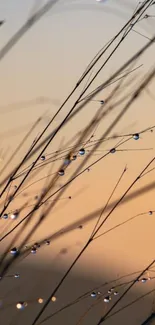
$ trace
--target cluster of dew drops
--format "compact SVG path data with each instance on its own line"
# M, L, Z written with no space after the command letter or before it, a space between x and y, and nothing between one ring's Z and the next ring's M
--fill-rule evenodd
M104 294L100 291L95 291L91 292L90 296L93 298L96 298L98 296L104 296L103 299L103 300L105 303L109 303L112 299L113 296L118 296L120 294L118 290L116 290L116 287L111 287L113 288L108 289L107 294ZM151 278L149 275L148 277L144 277L140 279L137 280L137 282L146 283L146 282L151 280ZM121 286L122 285L118 285L117 287ZM154 279L153 277L152 279Z
M110 302L113 298L114 297L119 296L120 293L119 290L116 290L116 287L111 287L111 288L107 290L107 294L101 292L103 291L93 291L90 293L90 297L94 299L98 297L99 296L103 297L104 304L105 303L110 303ZM21 301L16 304L16 308L21 310L26 309L24 308L28 306L28 302L25 301L21 302ZM138 280L137 281L137 282L146 283L146 282L151 280L151 278L149 275L148 277L144 277ZM44 299L42 298L38 298L37 301L40 305L41 304L44 302ZM51 299L52 302L56 302L57 301L57 297L55 296L54 295ZM120 285L121 286L121 284L117 286L117 289ZM152 279L154 279L153 277Z
M107 295L104 294L103 300L105 303L109 303L112 299L113 296L117 296L119 295L119 291L114 289L116 288L114 286L107 291ZM20 310L22 310L26 308L29 302L21 301L16 304L16 308ZM71 161L72 161L76 160L78 155L72 155L72 156L65 158L64 165L69 165ZM40 248L40 244L38 243L34 243L31 247L31 251L30 249L31 254L36 254L38 249ZM10 218L11 220L15 220L17 219L19 215L19 211L17 210L10 214ZM102 296L103 295L101 291L92 291L90 295L92 297L90 298L95 298L100 295ZM17 255L18 253L18 248L14 247L10 250L10 255ZM80 148L82 149L79 149L78 153L80 156L84 156L86 152L84 148ZM132 136L134 140L139 140L140 136L138 132L132 135ZM65 174L65 170L61 168L58 172L58 176L62 176ZM144 283L152 279L149 277L147 278L143 278L140 280L143 284ZM44 302L44 298L38 298L37 301L40 305ZM41 161L45 161L47 156L43 155L42 155L40 159ZM4 219L8 219L9 215L6 213L1 217ZM47 239L43 242L47 245L50 245L50 240ZM51 298L51 302L56 302L57 298L55 296ZM116 152L116 148L112 148L111 150L110 148L110 153L114 153ZM18 278L20 277L19 273L15 273L17 274L14 274L14 278ZM147 214L152 215L153 213L154 212L150 210ZM79 228L82 228L82 225L80 225ZM24 247L27 248L27 246Z

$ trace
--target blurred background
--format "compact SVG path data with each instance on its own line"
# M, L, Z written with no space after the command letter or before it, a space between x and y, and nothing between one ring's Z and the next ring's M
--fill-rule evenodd
M155 96L155 82L153 78L125 113L113 127L112 124L140 85L154 68L155 47L153 43L137 60L114 79L123 78L116 82L109 84L84 105L82 109L61 128L41 157L34 168L4 212L3 208L20 184L22 175L29 169L43 148L43 144L21 167L0 200L1 208L1 233L0 252L1 256L0 323L7 325L31 325L44 303L87 242L105 205L100 221L104 219L136 178L154 156ZM133 0L108 0L104 1L86 0L61 0L57 1L29 0L23 2L18 0L0 0L0 90L0 187L2 191L11 173L20 162L73 89L93 58L123 27L143 3ZM154 251L155 204L154 195L155 186L154 175L154 161L146 171L153 170L138 180L121 203L111 214L97 235L102 235L94 240L79 259L39 319L35 324L62 324L73 325L84 324L97 325L100 320L120 297L131 283L155 258ZM120 34L86 77L46 131L40 141L47 143L47 139L64 119L77 99L106 59L106 64L87 90L85 97L112 76L124 64L149 42L154 35L155 27L155 6L148 0L149 6L110 58L108 58L124 34ZM141 325L154 310L154 274L155 268L153 264L110 313L105 321L107 325L120 324ZM19 256L4 273L5 267L12 259L11 247L18 248L49 205L41 207L33 216L29 223L22 222L13 232L9 233L32 209L50 180L56 176L70 150L77 158L68 165L62 178L59 174L50 192L52 207L45 219L25 241ZM104 113L86 135L86 129L99 111ZM52 6L36 21L34 15L48 3ZM78 168L85 171L63 190L63 185L78 173ZM89 166L103 155L106 156L93 166ZM114 90L121 80L118 92L112 96ZM120 145L114 154L108 151ZM63 307L76 301L73 305L61 311ZM85 149L84 156L80 152L81 147ZM18 211L17 219L12 216ZM40 242L40 247L33 245ZM104 301L107 296L110 302ZM136 142L134 134L138 134ZM98 148L93 147L100 142ZM36 252L31 251L35 246ZM111 288L115 290L108 292Z

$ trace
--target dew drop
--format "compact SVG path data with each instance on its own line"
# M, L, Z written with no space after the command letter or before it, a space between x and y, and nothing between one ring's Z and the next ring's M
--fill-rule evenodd
M111 288L110 290L109 288L108 293L111 294L112 292Z
M50 245L50 241L49 240L45 240L45 244L48 245Z
M113 287L109 289L108 292L110 295L114 290L114 288Z
M20 310L23 310L27 305L27 303L25 302L19 302L16 304L16 308Z
M31 249L31 253L34 254L36 254L37 250L37 248L36 247L32 247Z
M67 157L64 161L65 166L66 165L69 165L71 163L70 158Z
M8 219L8 214L5 214L1 217L4 219Z
M19 278L21 276L17 273L15 274L14 275L15 278Z
M41 161L44 161L46 159L45 156L46 155L42 155L40 158Z
M55 302L57 299L54 295L51 299L52 302Z
M140 139L139 138L139 134L137 133L133 135L133 139L136 140Z
M92 298L95 298L96 296L96 292L92 292L91 295Z
M16 255L18 251L16 247L15 247L13 248L12 248L10 252L12 255Z
M40 248L40 244L36 242L33 247L36 248Z
M113 147L110 151L110 153L115 153L116 151L115 147L114 149Z
M12 220L16 220L18 217L19 213L17 212L15 212L11 214L10 217Z
M63 169L62 169L60 170L59 170L58 174L61 176L63 176L65 173Z
M85 153L85 149L83 148L82 147L79 151L80 156L81 155L84 155Z
M110 296L106 296L104 299L104 302L109 303L111 299L111 297Z

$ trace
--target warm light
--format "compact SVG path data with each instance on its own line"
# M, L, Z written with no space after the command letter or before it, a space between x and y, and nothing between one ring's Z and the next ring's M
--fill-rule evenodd
M14 212L16 213L11 214L10 217L13 221L14 220L18 218L18 212Z
M25 308L27 305L27 303L25 302L20 302L16 304L16 308L21 310Z
M52 303L53 302L55 302L57 298L54 296L51 298Z

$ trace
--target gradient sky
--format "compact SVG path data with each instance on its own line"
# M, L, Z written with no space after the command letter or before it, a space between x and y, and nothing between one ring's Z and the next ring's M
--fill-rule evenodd
M1 77L0 86L1 91L0 102L0 123L1 129L0 148L7 153L6 160L10 156L30 127L44 112L47 116L37 127L7 171L13 168L29 147L34 139L42 130L72 89L83 72L96 53L115 35L131 16L139 1L108 0L101 3L92 0L64 0L58 2L47 14L28 31L0 62L0 73ZM52 266L52 272L64 272L84 245L93 228L96 219L84 222L84 217L103 207L122 172L126 164L128 169L112 201L117 200L154 155L154 131L142 134L139 141L132 140L121 149L152 149L147 151L124 151L108 157L76 180L64 193L63 198L72 195L72 200L59 202L42 226L37 231L31 240L35 241L51 236L54 232L83 223L83 230L66 231L65 235L52 241L52 250L41 251L34 263L30 256L19 269L27 280L29 272L36 270L42 270L49 275L51 264L51 259L55 261ZM91 282L96 283L138 270L143 269L154 257L154 217L145 215L97 240L74 268L73 277L85 278ZM48 1L33 1L1 0L0 7L0 19L6 19L5 23L0 29L1 50L32 13ZM130 109L113 130L111 134L127 134L137 132L154 125L155 118L154 101L146 90ZM89 90L92 90L104 81L143 46L149 41L132 31ZM139 213L155 210L154 191L149 191L144 194L126 202L117 209L105 225L104 231ZM57 149L61 144L69 141L80 131L84 129L99 107L98 103L90 102L80 114L63 128L48 149L47 154ZM132 74L129 78L135 78L131 86L122 92L134 91L142 77L154 64L155 47L153 46L137 61L136 66L143 64L141 68ZM151 38L154 34L155 19L151 18L138 23L134 29ZM101 136L122 108L121 104L117 110L112 112L102 121L95 135L97 139ZM154 171L139 181L131 192L137 191L151 183L154 179ZM53 128L61 122L76 98L74 95L72 100L64 108L53 124ZM38 194L43 185L42 181L41 183L32 187L32 192L28 192L31 203L34 202L34 193ZM59 183L64 183L72 174L79 163L79 159L69 169L68 173ZM103 143L99 149L107 150L116 145L118 139ZM114 87L109 87L100 93L95 99L105 99ZM23 203L23 196L16 201L11 203L9 211ZM48 174L49 167L35 177L37 179ZM62 248L67 248L67 255L57 258ZM139 288L132 293L132 298L146 290ZM148 308L144 309L140 321L149 312L149 299ZM46 97L45 104L36 102L39 97ZM0 248L1 252L7 246L9 241L5 240ZM148 88L154 97L154 81ZM32 292L30 286L26 291L27 297L31 298ZM54 164L52 172L56 172L61 162ZM76 324L75 320L67 319L67 325ZM22 298L24 283L21 281L20 296ZM154 15L155 9L151 8L147 13ZM2 322L7 316L5 311L1 316ZM92 156L90 162L94 161L99 156ZM116 322L110 320L106 323L112 325ZM67 289L65 284L63 294L64 298ZM11 299L17 300L18 292ZM51 285L50 280L46 282L47 287ZM77 94L84 88L84 82ZM58 275L53 275L55 283ZM3 221L2 230L7 221ZM59 317L55 324L60 324ZM99 319L97 314L93 319ZM137 323L132 319L132 325ZM9 325L9 320L4 323ZM51 126L49 131L54 130ZM80 317L77 312L76 318Z

